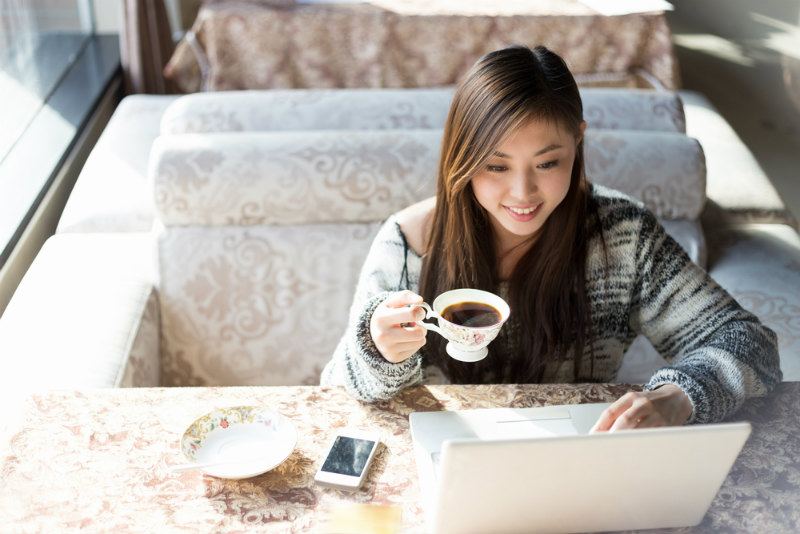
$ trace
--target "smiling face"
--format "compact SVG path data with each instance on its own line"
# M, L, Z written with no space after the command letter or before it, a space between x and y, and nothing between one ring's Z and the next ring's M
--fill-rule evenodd
M524 242L533 243L531 239L566 196L569 190L577 146L580 140L566 129L551 121L531 120L518 128L500 142L483 167L471 178L471 187L478 202L489 214L501 254ZM581 126L581 134L585 128L585 121Z

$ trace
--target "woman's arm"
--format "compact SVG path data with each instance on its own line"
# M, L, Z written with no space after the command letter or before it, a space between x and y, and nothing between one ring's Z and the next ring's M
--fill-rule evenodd
M394 216L381 227L375 238L362 268L351 309L347 329L336 348L331 361L324 368L321 378L322 385L342 385L356 398L367 401L376 401L392 398L400 389L419 382L422 378L421 357L418 352L402 362L393 363L386 360L375 345L370 330L370 324L373 313L378 306L394 293L406 289L417 291L420 262L419 257L409 249Z
M692 262L683 250L664 230L653 215L648 212L642 218L636 253L637 281L634 288L631 327L647 337L671 365L655 372L645 387L646 392L667 384L675 384L687 395L692 405L691 422L710 422L719 421L733 414L747 398L766 395L782 379L775 333L742 307L701 268Z

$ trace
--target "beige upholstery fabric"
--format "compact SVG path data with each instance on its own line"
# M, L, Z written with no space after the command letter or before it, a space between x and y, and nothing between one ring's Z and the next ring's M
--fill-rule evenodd
M442 125L434 120L436 98L449 101L449 89L382 92L373 91L251 92L193 95L181 98L142 96L125 98L88 161L58 229L62 232L99 228L104 234L60 234L48 242L0 321L0 351L6 375L24 377L15 387L223 384L227 385L315 383L344 328L356 278L379 222L390 213L432 193ZM713 247L708 262L713 276L778 332L786 379L800 379L799 267L800 237L785 225L731 225L729 216L709 217L719 205L752 208L744 202L764 177L731 181L729 197L723 187L725 158L747 148L738 143L716 144L714 135L726 133L719 116L698 122L698 106L687 117L688 128L708 145L717 174L711 203L704 205L704 154L696 142L680 133L684 113L674 94L584 90L589 128L585 139L588 177L643 199L696 261L704 264L705 246L697 216L701 213ZM642 383L662 360L643 338L635 341L617 379ZM109 234L109 230L151 229L156 201L162 230L155 244L152 234ZM146 186L145 163L163 113L166 132L154 145L149 167L153 187ZM766 213L777 214L781 205L768 200ZM159 260L158 276L150 270L156 248ZM389 99L382 105L370 99L380 93ZM344 130L325 130L340 119ZM217 129L225 132L189 134L184 132Z
M441 134L438 130L404 131L324 131L215 134L164 136L157 140L153 149L153 168L156 209L161 222L168 226L185 225L238 225L373 221L383 219L393 212L434 194L436 170Z
M152 149L151 170L157 215L164 226L158 249L163 344L164 380L167 385L210 385L315 383L344 329L359 270L379 223L392 213L433 194L441 131L429 130L238 132L161 136ZM698 240L683 246L702 255L702 233L694 219L702 208L704 184L703 154L696 142L679 133L596 130L586 134L587 168L592 179L644 198L659 216L674 218L673 230Z
M763 322L777 333L784 380L800 380L800 236L791 226L779 224L742 224L722 225L716 224L709 232L711 246L709 250L709 262L711 275L737 299L744 307L757 315Z
M417 200L433 194L441 132L436 130L398 131L329 131L246 133L164 136L154 143L152 166L156 207L160 220L167 225L281 224L322 222L367 221L381 219ZM589 180L621 190L642 200L660 217L693 220L698 218L705 201L704 159L700 144L684 135L672 133L595 130L586 134L586 169Z
M256 91L233 91L218 93L197 93L183 96L166 109L161 122L161 134L172 134L235 131L334 130L408 129L443 128L454 90L450 88L432 88L428 89L311 89Z
M154 283L150 235L135 233L69 234L55 235L47 241L16 291L0 321L0 352L21 376L34 376L36 382L10 380L5 388L114 387L124 382L132 385L154 385L158 383L159 359L152 333L157 322L157 311L154 307ZM127 379L130 350L140 353L134 365L142 371ZM148 314L152 322L142 321Z
M311 89L257 91L231 91L219 93L196 93L181 97L166 109L161 120L161 134L239 131L329 130L408 129L443 128L453 95L454 88L417 89L341 89L337 90ZM632 90L601 88L581 88L585 119L590 128L685 132L685 118L681 101L676 92L648 90Z
M601 130L587 131L585 145L586 175L590 180L625 192L641 200L659 217L697 220L705 204L705 162L702 148L695 140L682 134L671 133Z
M154 220L151 193L147 185L147 163L151 145L159 134L222 131L275 131L317 129L441 129L452 97L452 87L401 90L393 89L235 91L178 96L150 95L131 95L122 100L90 155L82 170L59 221L57 232L130 231L149 231ZM590 128L683 131L685 123L683 108L676 92L663 91L591 88L582 88L585 116Z
M151 290L144 308L134 337L130 345L128 360L118 384L119 387L155 387L161 385L162 363L160 356L161 348L161 325L159 300L155 287L151 285Z
M162 354L166 385L277 385L318 383L322 367L328 360L345 326L358 273L377 228L376 223L238 227L202 227L168 228L159 240L160 286L163 338Z
M589 128L675 132L685 133L686 128L685 115L682 102L676 91L659 91L643 89L631 90L608 88L581 88L585 120Z
M147 184L147 166L152 142L159 134L159 121L164 111L179 97L160 95L131 95L121 101L88 157L82 169L59 220L57 232L109 232L122 231L137 232L150 230L154 219L151 196Z

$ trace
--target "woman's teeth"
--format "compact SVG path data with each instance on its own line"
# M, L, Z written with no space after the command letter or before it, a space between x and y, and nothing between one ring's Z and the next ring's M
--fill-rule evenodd
M517 214L524 215L531 213L538 207L538 205L533 207L522 209L510 207L508 209Z

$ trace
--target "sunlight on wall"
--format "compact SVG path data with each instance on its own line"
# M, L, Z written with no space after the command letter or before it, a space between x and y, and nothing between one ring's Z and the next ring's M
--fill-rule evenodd
M742 46L734 42L712 34L674 34L674 40L675 44L689 49L705 53L712 56L746 67L751 67L755 66L755 61L746 55L745 50Z
M763 39L758 40L755 42L765 48L793 58L800 59L800 28L796 25L792 25L776 19L757 13L750 13L750 17L755 21L774 29Z

